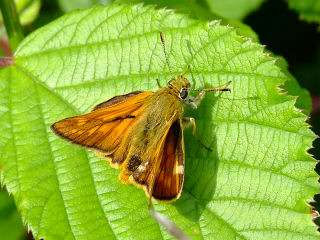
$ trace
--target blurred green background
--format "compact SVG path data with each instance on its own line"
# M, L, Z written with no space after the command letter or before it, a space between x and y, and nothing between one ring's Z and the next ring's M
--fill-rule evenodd
M283 56L289 64L289 70L295 77L301 86L309 91L312 98L312 106L311 118L308 120L314 132L320 136L320 26L319 28L320 11L317 16L318 20L314 22L303 20L300 14L294 10L290 9L287 2L291 2L291 6L294 1L272 0L241 1L229 0L224 1L212 0L186 0L168 1L160 0L158 1L145 1L149 3L159 3L159 7L177 8L178 11L188 13L192 16L210 20L223 15L225 18L223 23L227 22L236 25L242 22L235 22L239 20L251 27L255 32L260 43L267 45L267 49L276 55ZM79 9L89 7L95 4L102 4L106 5L110 4L113 0L42 0L17 0L17 6L21 19L25 36L36 29L52 21L65 13L74 9ZM31 233L27 234L27 228L23 226L21 218L14 203L14 200L8 194L5 188L0 191L0 239L33 239ZM5 56L10 55L10 50L6 35L5 29L2 22L0 22L0 55ZM320 160L320 138L314 141L314 148L308 151L314 155L315 159ZM320 206L320 194L315 197L315 202L311 203L319 212ZM320 165L316 164L316 172L320 174ZM315 220L319 226L319 218ZM117 2L131 2L130 0ZM141 1L131 0L136 3Z

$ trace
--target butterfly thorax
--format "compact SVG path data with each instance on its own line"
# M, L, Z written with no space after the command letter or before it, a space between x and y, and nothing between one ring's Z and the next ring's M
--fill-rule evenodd
M155 147L158 145L157 141L153 141L153 139L159 139L163 136L169 125L172 125L172 123L182 118L183 112L183 98L181 98L181 93L191 87L188 80L181 75L171 80L166 87L160 89L149 96L147 98L144 105L145 109L135 124L136 129L139 129L140 135L137 139L145 139L144 144L144 149L148 149L150 143L155 143ZM136 136L138 131L135 131Z

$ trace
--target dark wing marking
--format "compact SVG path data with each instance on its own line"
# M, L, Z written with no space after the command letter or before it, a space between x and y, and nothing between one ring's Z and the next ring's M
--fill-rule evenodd
M100 109L109 107L113 105L115 105L126 100L131 97L136 95L142 93L142 91L135 91L127 94L115 96L110 99L95 106L91 111L96 111Z

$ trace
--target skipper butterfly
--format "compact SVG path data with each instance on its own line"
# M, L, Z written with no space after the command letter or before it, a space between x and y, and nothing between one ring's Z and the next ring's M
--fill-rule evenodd
M185 156L183 128L187 126L193 126L193 134L197 139L207 150L212 151L202 143L196 134L196 128L195 119L183 117L184 103L196 109L207 91L230 91L230 88L224 88L229 82L220 86L201 90L197 97L192 97L187 94L191 90L189 81L184 77L188 69L183 74L169 81L167 86L154 92L150 91L145 92L136 91L123 95L116 96L94 107L90 113L60 120L51 126L52 131L60 137L78 145L94 150L96 154L109 160L112 167L122 168L119 177L122 183L131 184L144 189L146 194L149 198L149 208L152 199L163 201L173 201L180 197L184 181ZM163 34L159 33L169 71L171 71L168 61Z

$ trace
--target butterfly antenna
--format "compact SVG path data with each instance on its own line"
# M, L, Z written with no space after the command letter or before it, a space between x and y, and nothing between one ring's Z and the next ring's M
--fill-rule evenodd
M166 50L164 37L162 33L163 32L158 32L160 33L160 37L162 44L163 48L166 61L171 77L174 78L172 72L171 68L169 64L168 57Z
M231 89L229 88L225 88L233 81L229 81L225 83L215 87L203 89L203 90L207 92L212 91L227 91L231 92Z
M226 86L227 86L233 81L229 81L221 85L215 87L203 89L202 90L200 89L193 89L189 88L188 90L193 91L197 91L202 92L202 91L206 92L217 91L227 91L231 93L231 89L230 88L226 88Z
M190 65L188 65L187 68L184 73L181 74L181 76L183 76L189 72L190 70Z
M192 49L191 44L189 40L186 40L188 49L190 53L192 58L191 59L192 62L194 58L193 52L192 54ZM197 85L195 84L196 82L193 75L192 68L191 70L190 65L188 65L188 69L190 69L190 72L193 83L193 86Z

